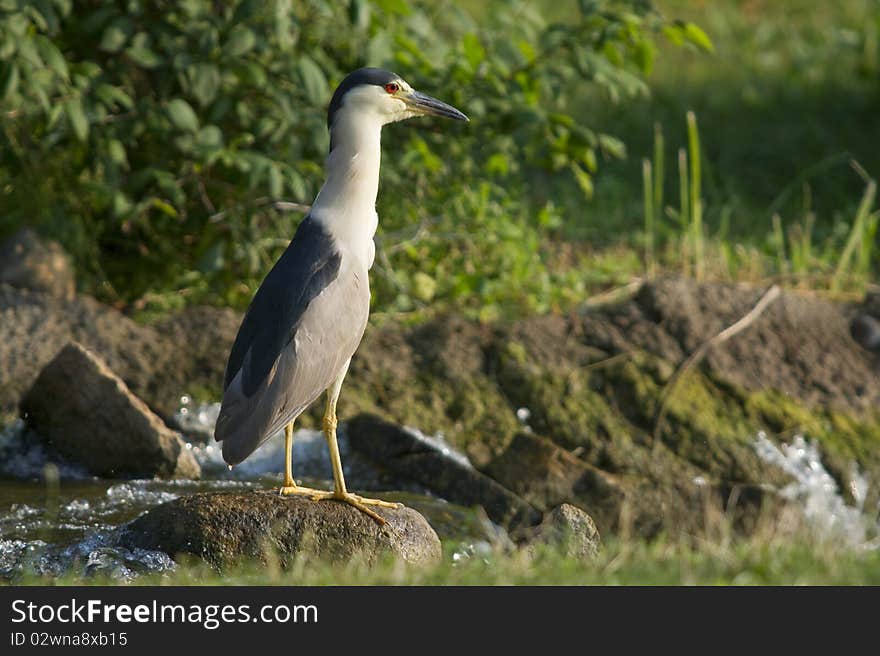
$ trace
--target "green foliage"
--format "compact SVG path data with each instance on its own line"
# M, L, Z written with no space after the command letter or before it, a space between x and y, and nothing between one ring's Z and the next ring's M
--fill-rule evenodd
M811 207L810 186L804 186L803 219L784 229L781 214L771 213L771 228L761 250L732 242L729 236L731 209L728 205L720 211L721 221L715 234L707 235L702 222L702 196L700 188L700 138L695 114L689 111L686 116L688 148L679 150L679 207L662 206L663 189L651 172L655 169L663 171L664 136L660 123L654 125L654 160L644 159L642 196L646 246L645 263L649 277L653 275L655 243L661 235L666 247L664 265L681 268L681 274L702 278L709 268L714 277L752 278L770 275L795 282L803 287L828 289L832 293L853 290L862 292L872 277L872 264L878 252L876 237L880 219L880 210L875 209L876 183L856 161L849 163L864 181L865 187L850 227L842 221L839 225L840 233L817 249L813 243L814 214ZM708 245L718 251L713 266L709 267L703 250ZM658 225L654 217L662 210L672 221Z
M389 557L369 566L359 559L343 565L302 558L285 570L275 564L247 563L220 573L199 561L184 561L171 573L146 575L133 581L135 585L536 585L877 585L880 581L880 553L875 549L857 549L828 541L820 541L808 534L790 536L782 531L745 540L732 539L724 532L689 542L667 539L650 542L635 540L605 540L596 558L591 560L564 554L560 549L540 548L531 553L519 550L511 553L493 552L487 557L460 557L473 549L467 545L446 545L442 562L431 566L407 567ZM55 584L80 585L119 585L119 580L100 575L85 577L71 574L51 581ZM46 579L31 575L15 582L19 585L47 585Z
M559 227L559 213L547 200L546 180L564 178L590 197L599 160L624 156L624 143L587 125L575 110L574 97L586 89L613 101L643 93L661 31L672 40L710 49L706 35L692 23L668 23L643 0L582 0L566 8L563 19L548 22L529 2L494 2L474 8L474 17L450 2L283 0L184 1L122 0L46 1L0 0L0 232L27 223L60 240L76 256L85 290L113 300L167 303L175 296L243 304L294 231L295 219L274 213L272 201L285 198L308 204L319 186L327 143L325 108L334 86L348 71L362 65L388 66L410 81L466 110L472 126L440 134L410 126L391 128L385 138L386 164L379 209L385 234L401 234L409 226L423 226L415 242L383 255L377 303L404 310L438 298L499 312L526 285L535 295L524 303L540 310L555 302L553 269L542 252L541 233Z
M873 0L844 0L829 5L805 0L753 3L724 0L700 4L684 0L657 0L663 12L699 22L714 42L714 53L693 57L682 49L662 48L649 81L652 93L649 101L610 107L586 97L583 105L598 129L626 135L631 161L609 162L597 180L595 202L581 208L561 195L559 211L567 216L578 210L581 220L565 222L566 238L589 242L595 247L624 244L643 250L644 206L641 159L650 156L654 147L650 125L659 122L665 131L666 205L654 203L658 263L685 272L694 272L693 245L681 220L693 234L686 113L692 110L699 119L701 223L705 249L703 260L707 277L766 282L766 278L812 289L859 293L880 273L880 250L873 232L877 205L860 212L870 180L879 177L880 155L874 145L880 138L880 122L875 120L879 94L876 42L880 33L880 4Z

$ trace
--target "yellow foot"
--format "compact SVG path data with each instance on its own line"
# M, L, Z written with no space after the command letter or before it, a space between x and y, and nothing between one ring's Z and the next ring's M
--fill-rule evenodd
M358 509L372 518L381 525L385 525L386 521L383 517L370 508L368 506L376 506L395 509L402 507L402 504L364 497L351 493L338 494L335 492L328 492L312 498L319 499L330 499L344 502Z
M324 494L324 492L310 488L296 485L296 484L292 482L290 483L285 483L279 490L279 495L284 496L293 496L291 495L308 496L314 498L319 497Z

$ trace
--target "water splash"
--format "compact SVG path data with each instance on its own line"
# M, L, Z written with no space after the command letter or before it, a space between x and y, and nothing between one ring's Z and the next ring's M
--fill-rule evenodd
M27 428L22 419L18 419L0 430L0 477L24 479L43 478L46 465L49 461L57 466L59 475L63 479L82 479L89 478L89 474L83 467L68 463L62 458L48 449Z
M181 395L180 400L180 405L177 411L173 416L173 420L179 430L191 440L205 444L209 444L212 440L214 430L221 407L220 403L209 403L195 404L189 395Z
M807 522L820 538L840 540L853 547L878 547L871 539L877 534L880 527L864 513L864 507L869 487L866 477L853 465L851 492L855 505L848 505L841 496L836 482L823 465L818 445L815 441L808 442L803 436L797 434L790 444L775 445L764 432L759 432L755 442L755 448L760 458L766 462L775 465L790 475L794 480L779 491L783 497L799 504Z
M0 490L0 580L15 581L24 577L103 576L126 582L148 572L164 572L177 567L165 553L118 547L118 529L147 510L185 494L225 489L262 488L279 484L284 467L284 442L282 432L270 438L242 464L229 471L222 457L220 446L212 438L220 404L197 404L185 395L175 419L176 426L186 437L188 447L202 467L201 480L106 480L89 475L84 469L64 462L19 420L0 430L0 486L3 478L16 480ZM420 485L392 476L350 447L345 424L339 427L338 442L348 485L365 490L396 490L393 496L426 514L444 537L467 545L458 557L484 556L487 548L500 540L497 526L490 530L474 517L474 511L435 498ZM329 486L332 474L326 441L320 431L299 428L294 435L294 475L313 487ZM430 436L416 429L407 429L417 440L470 468L468 457L452 448L441 434ZM47 463L57 463L62 484L50 495L43 479Z
M149 573L161 573L175 570L177 566L171 557L162 552L137 548L129 549L116 546L117 535L115 530L92 533L86 538L66 546L49 544L42 540L26 540L22 539L0 540L0 579L15 580L23 576L50 577L54 578L72 573L82 576L104 575L119 581L129 582L141 575Z
M473 469L473 465L464 453L454 448L446 439L443 433L437 433L433 435L427 435L415 427L403 426L404 430L421 442L461 465Z

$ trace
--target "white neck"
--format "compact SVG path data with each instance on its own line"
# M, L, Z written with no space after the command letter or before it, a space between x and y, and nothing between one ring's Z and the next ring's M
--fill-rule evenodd
M367 267L372 264L373 239L378 223L375 206L378 189L381 153L380 144L382 121L379 116L370 113L341 111L331 127L331 139L334 147L326 159L327 178L312 206L311 213L314 218L321 221L335 239L338 246L364 257Z

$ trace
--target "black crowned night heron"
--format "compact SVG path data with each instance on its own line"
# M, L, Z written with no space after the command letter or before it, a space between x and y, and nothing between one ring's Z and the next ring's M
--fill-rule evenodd
M332 499L347 502L382 523L384 519L368 506L397 507L392 503L358 496L347 491L336 436L336 405L350 361L362 338L368 320L370 297L368 274L375 256L374 235L379 220L375 208L379 180L381 128L386 124L426 114L468 121L464 114L449 105L418 92L397 75L381 69L363 68L348 75L335 91L329 106L330 151L326 161L327 177L307 217L303 220L290 244L259 287L240 326L225 370L223 402L215 430L215 438L223 443L223 458L231 467L247 458L257 447L283 427L285 431L286 457L282 495L305 495L315 500ZM292 474L293 423L298 416L326 390L327 400L323 423L333 471L334 491L322 491L297 486Z

